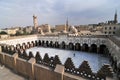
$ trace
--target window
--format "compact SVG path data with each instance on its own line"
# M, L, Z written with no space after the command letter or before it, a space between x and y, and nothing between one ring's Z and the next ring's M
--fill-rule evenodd
M113 28L116 29L116 27Z
M111 27L108 28L111 30Z
M107 28L108 27L105 27L105 31Z
M112 33L115 34L115 32Z
M111 32L108 33L111 34Z
M107 34L107 32L104 33Z

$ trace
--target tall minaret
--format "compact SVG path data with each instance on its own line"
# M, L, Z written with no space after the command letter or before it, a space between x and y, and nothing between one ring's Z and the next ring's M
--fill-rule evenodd
M116 10L114 17L114 23L116 24L118 22L117 19L117 12Z
M33 19L34 29L37 29L38 25L37 16L33 15Z
M68 22L68 18L67 18L65 26L65 30L64 30L66 33L69 25Z
M68 22L68 18L67 17L66 23L66 27L70 26L69 25Z

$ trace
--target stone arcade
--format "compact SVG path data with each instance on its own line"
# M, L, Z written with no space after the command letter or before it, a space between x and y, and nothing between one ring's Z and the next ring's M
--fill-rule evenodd
M113 72L111 67L108 65L103 65L103 66L97 73L93 73L89 65L88 61L83 61L79 68L75 68L75 67L71 59L72 58L68 58L63 66L61 63L58 56L53 57L49 57L48 54L45 54L44 58L42 60L38 51L35 57L33 55L31 51L28 56L25 51L25 50L31 48L31 47L40 46L57 48L74 50L83 51L94 52L108 55L110 58L111 64L113 68L114 72L116 72L119 76L120 68L120 53L119 55L120 49L120 45L118 40L113 36L103 36L99 35L95 36L69 36L69 34L65 33L61 33L59 35L53 36L48 35L50 36L43 35L45 36L38 35L24 36L20 37L16 37L0 41L2 53L1 51L0 55L0 59L1 63L20 74L30 79L35 80L83 80L83 78L87 79L96 80L105 80L108 78L106 77L111 77L113 76Z

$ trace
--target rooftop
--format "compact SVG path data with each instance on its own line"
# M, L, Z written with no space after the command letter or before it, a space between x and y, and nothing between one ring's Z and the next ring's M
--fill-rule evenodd
M15 73L11 70L3 66L2 68L0 65L0 80L27 80L25 78Z

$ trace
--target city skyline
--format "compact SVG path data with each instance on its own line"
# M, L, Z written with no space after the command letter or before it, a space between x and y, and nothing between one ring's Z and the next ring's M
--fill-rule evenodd
M38 18L38 21L39 25L42 24L47 24L45 23L52 25L61 24L65 24L68 16L69 22L72 25L88 24L91 24L108 21L109 20L113 20L114 18L114 14L116 9L117 10L118 18L118 22L120 18L119 15L120 11L118 10L120 6L120 1L118 0L103 0L105 1L97 0L83 0L85 1L77 0L57 0L42 0L38 1L32 0L1 0L0 3L1 7L0 5L1 12L0 19L1 19L0 24L0 28L9 27L22 26L26 26L33 25L33 21L32 17L34 13Z

